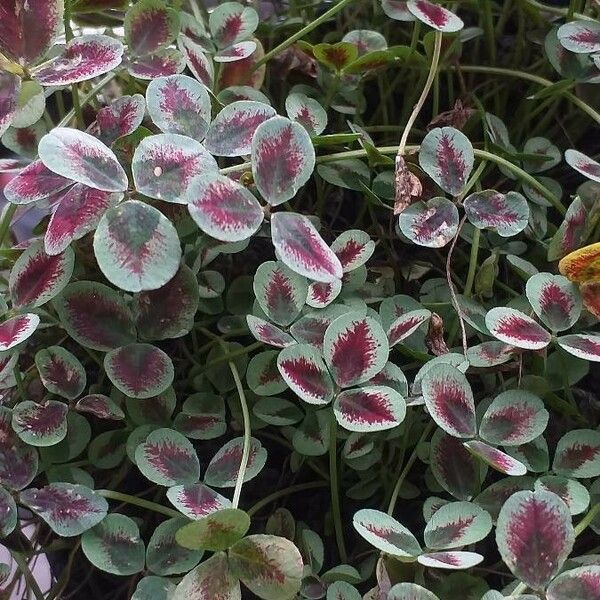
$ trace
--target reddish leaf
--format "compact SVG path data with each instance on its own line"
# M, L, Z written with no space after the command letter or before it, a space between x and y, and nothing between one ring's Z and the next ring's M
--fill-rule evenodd
M572 149L570 149L565 152L565 160L571 167L589 179L600 183L600 164L579 151Z
M135 339L133 320L129 309L119 293L105 285L95 282L78 281L67 286L53 304L66 331L75 341L86 347L102 351L108 351L131 342Z
M123 48L121 42L110 37L98 34L99 35L82 35L68 42L61 54L37 67L31 74L42 86L60 86L89 80L110 71L119 66L122 60Z
M236 2L226 2L215 8L211 13L209 19L209 27L214 41L219 48L224 48L236 43L247 38L253 34L259 22L259 17L255 9L250 7L245 7Z
M521 348L533 350L543 349L550 343L551 335L535 321L523 313L515 309L501 307L497 307L490 310L487 314L485 321L488 328L494 337L508 344Z
M279 354L279 350L267 350L253 356L248 365L246 376L249 388L258 396L271 396L279 394L287 389L287 385L279 373L277 365L277 359ZM287 402L280 398L270 399L261 405L259 401L253 408L253 413L269 423L268 418L271 412L269 409L274 406L268 402L273 399L276 412L286 412ZM297 409L295 405L291 404L291 410ZM286 416L282 416L282 420L286 420ZM260 409L256 407L260 404Z
M322 349L323 340L326 329L332 322L336 315L327 316L323 316L319 313L309 313L296 321L290 328L290 332L299 343L306 343L311 345L320 350Z
M307 217L295 213L279 212L272 216L271 223L273 244L281 259L289 267L298 273L316 281L328 283L341 278L343 274L341 263L330 248L326 245L314 226Z
M568 509L559 497L549 492L541 491L534 492L524 491L513 494L504 505L498 519L496 538L501 555L505 563L518 578L534 590L543 589L559 571L572 548L575 536ZM532 547L538 550L532 552Z
M358 58L358 48L352 43L342 41L335 44L321 43L312 47L312 52L314 56L320 63L325 65L330 69L337 71L341 71L353 62Z
M450 569L453 570L470 568L479 564L485 559L479 554L471 552L454 551L452 552L444 552L426 553L419 556L417 560L422 565L432 568Z
M219 50L214 56L214 61L218 63L230 63L245 59L252 55L255 50L256 50L257 46L256 42L252 41L246 41L237 43L222 50Z
M30 246L16 261L11 271L9 281L9 289L14 308L29 307L33 308L43 305L57 295L68 283L72 275L74 267L74 252L69 248L63 253L51 257L44 251L42 241L37 241Z
M576 250L562 259L559 264L559 269L562 274L566 276L569 280L580 283L587 281L600 279L600 243L595 243Z
M558 29L557 35L562 46L571 52L583 54L588 54L600 51L600 24L594 21L575 20L563 25Z
M119 138L133 133L142 123L145 111L145 102L144 97L140 94L136 94L132 96L123 96L113 101L110 105L99 110L96 116L96 126L99 132L99 137L105 144L109 145Z
M324 308L336 299L342 288L342 280L335 280L330 283L314 282L309 285L308 294L306 301L307 305L316 308Z
M497 232L500 236L511 237L519 233L527 227L530 212L526 199L520 194L516 192L500 193L493 190L485 190L469 195L464 201L465 211L470 222L479 229L489 228Z
M110 398L101 394L90 394L80 399L74 407L80 412L92 414L101 419L121 420L126 418L122 409Z
M59 346L51 346L37 352L35 356L35 363L44 386L50 392L71 400L76 398L85 390L86 380L86 372L79 360L70 352Z
M177 35L179 28L179 17L177 11L169 8L162 0L141 0L128 10L124 21L125 35L127 42L132 53L139 56L153 53L171 43Z
M177 50L173 48L166 48L151 54L135 58L129 63L128 68L130 74L137 79L148 80L152 80L158 77L172 75L180 73L185 69L186 63L184 56Z
M11 426L12 411L6 407L0 405L0 483L10 489L20 490L28 485L36 476L38 468L38 454L36 450L19 439Z
M409 11L419 20L439 31L450 33L458 31L463 28L464 24L462 20L453 13L437 4L433 4L427 0L410 0L406 3Z
M0 49L2 53L23 65L30 65L35 63L44 56L62 29L63 13L64 9L62 0L7 0L0 5Z
M17 404L13 410L12 421L12 427L21 440L29 445L42 447L57 444L67 435L67 423L66 418L68 411L68 406L62 402L50 400L41 405L31 401L25 401Z
M390 555L405 558L417 557L421 552L421 548L418 542L411 532L394 518L380 511L371 509L362 509L354 514L353 522L354 527L361 536L378 549Z
M389 342L390 348L407 338L413 333L424 323L430 319L432 315L431 311L424 309L409 311L397 318L388 329L387 335Z
M262 223L264 215L260 204L247 188L227 177L215 173L211 173L203 176L194 178L186 193L190 215L202 230L209 235L219 240L227 242L233 242L245 240L255 233Z
M560 337L557 341L560 347L571 354L579 358L590 361L600 362L600 336L596 335L575 334Z
M278 327L264 320L252 315L247 315L247 323L251 333L258 340L264 343L275 347L282 348L294 344L294 339L284 331Z
M16 204L27 204L47 198L63 190L74 182L56 174L44 166L42 160L36 160L23 169L8 183L4 189L4 194L9 202Z
M28 313L22 315L16 316L9 319L0 324L0 353L12 348L25 341L33 334L40 322L39 315Z
M222 552L217 552L186 575L177 586L170 600L187 600L191 599L198 600L241 600L241 593L239 580L230 573L227 555Z
M588 217L588 212L585 206L579 197L575 197L573 201L569 206L566 214L556 233L551 239L548 250L548 260L555 260L577 250L583 241ZM561 270L562 273L572 279L569 275ZM558 268L563 264L562 260Z
M547 273L538 273L528 279L526 287L527 298L538 317L553 331L559 331L568 329L574 325L580 316L582 305L581 297L575 285L571 283L564 277Z
M386 15L393 19L406 22L414 21L416 19L409 10L407 6L407 1L403 0L381 0L382 8ZM389 600L396 600L395 598Z
M375 244L370 238L368 234L360 230L348 230L343 233L331 244L331 248L338 258L342 266L343 272L347 272L352 271L366 263L372 255L375 249Z
M19 95L21 87L21 79L17 76L11 73L5 72L0 72L0 135L4 134L13 120L13 118L17 112ZM0 25L0 46L2 43L2 25ZM0 7L1 12L3 7Z
M327 125L327 113L318 101L301 93L292 93L286 98L285 105L287 115L293 121L300 123L307 131L312 136L320 135L325 129Z
M207 485L218 487L235 487L239 471L242 458L243 438L235 438L223 446L215 455L210 462L207 468L204 479ZM245 473L244 482L251 480L258 475L266 463L267 451L257 439L251 438L247 468Z
M218 88L223 89L238 85L247 85L257 89L261 88L265 77L266 67L264 64L258 67L256 65L265 55L263 46L257 38L252 39L257 44L257 48L254 53L245 59L223 64L220 69L218 81Z
M559 440L556 449L552 468L557 474L577 478L588 478L600 476L600 432L589 429L571 430Z
M67 249L71 242L79 239L95 229L104 213L121 200L122 195L118 193L113 193L97 190L77 183L63 195L55 209L48 225L44 239L45 251L52 256L59 254Z
M109 378L116 387L125 394L134 398L149 398L162 393L171 385L174 375L173 365L168 355L158 348L149 344L134 343L111 351L104 357L104 367Z
M202 483L196 483L189 485L183 485L171 487L167 492L167 497L176 508L184 515L190 519L200 519L220 510L231 506L230 501Z
M594 600L600 596L600 566L594 565L590 565L569 570L564 572L551 582L546 591L546 596L547 600Z
M416 202L401 212L399 219L399 226L402 233L411 241L418 245L434 248L440 248L448 244L456 234L459 222L458 210L455 205L446 198L438 197L425 202Z
M487 464L499 472L512 476L519 476L527 474L527 469L524 464L505 453L483 442L476 440L464 442L464 446L477 457L482 459Z
M186 64L196 79L208 87L212 86L214 71L212 63L207 57L203 47L202 47L186 36L179 36L178 46L185 60L184 68Z

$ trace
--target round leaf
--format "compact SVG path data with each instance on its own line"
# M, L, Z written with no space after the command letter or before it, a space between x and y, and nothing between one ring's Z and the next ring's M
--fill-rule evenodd
M539 273L529 278L526 285L526 291L527 297L533 309L539 318L553 331L560 331L571 328L579 318L582 308L582 300L576 286L563 276L546 273Z
M235 438L227 443L217 452L208 465L205 475L204 480L207 485L218 487L235 487L237 480L242 458L243 444L243 438ZM250 448L247 465L243 482L247 482L257 476L265 465L267 457L267 451L257 439L251 437L250 444Z
M391 429L401 424L406 414L406 404L404 398L397 392L391 388L380 386L366 386L360 388L343 391L336 398L334 405L334 411L337 421L347 430L357 432L373 432Z
M394 556L406 558L418 556L421 552L421 547L416 539L409 530L392 517L380 511L372 509L361 509L353 516L353 524L358 533L371 544L381 551Z
M86 380L86 372L79 360L70 352L59 346L52 346L36 352L35 363L44 387L50 392L71 400L76 398L85 390Z
M156 574L165 576L186 573L195 567L202 557L203 552L182 547L176 540L176 533L187 524L187 520L183 518L173 518L161 523L154 531L148 543L146 554L146 562L149 570Z
M445 505L438 509L427 523L424 534L424 541L428 548L442 550L460 547L475 543L485 538L492 529L492 521L490 515L481 508L474 504L466 502L454 502Z
M250 528L250 517L242 510L231 508L225 508L212 513L205 517L183 526L176 534L177 543L185 548L194 549L203 549L211 551L217 551L226 550L243 537Z
M420 21L437 30L447 33L452 33L460 30L464 27L464 23L460 18L450 11L442 7L427 0L407 0L406 5L411 14Z
M583 478L600 477L600 431L588 429L570 430L557 443L552 469L555 473L568 477Z
M201 483L193 483L195 484L170 487L167 491L167 498L182 514L190 519L200 519L205 517L212 513L231 506L230 501L205 485Z
M550 342L551 336L547 331L531 318L523 313L515 309L502 307L497 307L492 309L487 313L485 321L487 327L494 337L508 344L521 348L533 350L539 350L545 348Z
M37 328L40 322L39 316L31 313L27 313L9 319L0 324L0 352L6 351L20 344L29 338Z
M587 361L600 362L600 336L596 335L576 334L560 337L557 341L559 346L572 355Z
M141 0L132 6L127 12L124 23L125 38L132 53L139 56L155 52L171 43L179 31L179 17L177 11L167 8L166 3L161 0Z
M119 138L133 133L142 123L145 111L145 102L144 97L140 94L136 94L132 96L122 96L113 101L110 105L99 110L96 116L96 125L98 129L100 139L105 143L110 145Z
M553 580L546 591L546 596L547 600L593 600L600 596L600 566L594 565L589 565L566 571Z
M511 237L516 235L527 227L530 213L526 199L520 194L516 192L500 193L493 190L486 190L469 195L464 201L465 211L470 222L479 229L491 229L503 237Z

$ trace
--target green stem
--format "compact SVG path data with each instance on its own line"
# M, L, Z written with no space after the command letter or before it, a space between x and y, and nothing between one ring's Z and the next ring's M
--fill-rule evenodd
M235 382L241 405L243 417L244 434L242 454L240 465L234 492L232 504L234 509L238 507L242 488L246 473L249 458L251 441L251 433L250 416L247 402L243 388L237 368L233 362L229 362L229 366Z
M329 456L330 488L331 496L332 510L336 540L338 548L340 559L342 563L347 563L347 556L343 534L343 531L339 493L337 462L337 422L335 417L332 412L331 416L330 431Z
M264 55L264 57L255 63L253 70L257 69L282 52L297 41L316 28L343 9L346 6L354 0L340 0L340 2L332 7L311 23L310 23L270 51Z
M477 261L481 234L481 230L477 228L474 228L473 240L472 240L469 265L467 277L464 289L464 295L467 297L471 297L477 266Z
M329 485L327 481L314 481L316 482L311 482L294 485L277 491L265 497L250 508L246 513L251 517L258 512L271 503L284 497L300 492L323 487L327 487Z
M96 490L97 494L105 498L114 500L138 506L152 511L161 514L171 517L181 517L181 513L173 509L161 505L157 503L134 496L111 490L105 489Z
M13 204L8 204L5 209L2 218L0 222L0 247L2 247L10 230L10 226L14 215L17 209L17 205Z
M496 40L492 9L492 4L491 0L484 0L484 28L486 32L489 56L492 63L496 63Z
M568 9L561 8L552 6L548 6L536 0L524 0L527 4L531 6L539 9L549 13L561 16L566 17L568 13ZM595 21L594 18L584 14L574 12L572 15L573 18L580 20Z
M30 569L26 559L21 553L14 550L10 550L12 556L19 569L23 575L28 587L37 600L44 600L44 595Z
M117 73L113 71L107 75L86 94L81 98L80 105L80 109L87 105L96 94L116 77ZM76 115L75 113L75 109L71 109L57 125L57 127L66 127Z

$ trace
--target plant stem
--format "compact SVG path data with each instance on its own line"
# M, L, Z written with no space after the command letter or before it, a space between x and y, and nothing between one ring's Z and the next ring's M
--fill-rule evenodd
M0 222L0 247L2 247L10 230L10 226L14 215L17 209L17 205L13 204L8 204L5 208L4 213Z
M303 491L325 487L329 485L327 481L314 481L290 486L272 493L258 502L245 512L251 517L255 514L271 503L284 497L290 495Z
M181 517L181 513L173 509L161 505L157 503L134 496L111 490L105 489L96 490L97 494L105 498L115 500L129 504L135 505L152 511L161 514L171 517Z
M20 552L11 549L10 552L14 560L22 574L26 582L28 587L34 595L37 600L44 600L44 596L35 578L30 569L26 559Z
M80 104L80 109L87 105L94 96L117 76L117 73L113 71L107 75L101 80L86 94L82 98ZM57 127L66 127L75 116L75 110L71 109L57 125Z
M492 10L492 4L491 0L484 0L483 4L484 12L484 28L486 32L489 56L492 63L496 63L496 41Z
M553 6L549 6L540 2L536 0L524 0L526 4L544 11L550 13L561 16L566 17L568 13L568 9L561 8ZM572 17L579 20L594 21L596 20L594 18L584 14L574 12Z
M477 261L481 234L481 230L477 228L474 228L473 240L472 240L469 265L467 277L464 289L464 295L467 297L471 297L477 266Z
M239 397L243 416L244 434L242 454L240 465L234 492L232 504L234 509L238 507L247 468L250 451L251 435L250 415L246 398L237 368L233 362L228 363L234 379Z
M288 38L283 42L264 55L265 56L254 64L253 71L257 69L282 52L290 46L323 23L336 14L353 1L354 0L342 0L333 6L319 17Z
M337 462L337 422L335 417L332 412L331 416L330 429L329 458L330 486L332 509L335 533L340 559L342 563L347 563L347 555L344 541L339 493Z
M428 77L421 94L409 117L401 137L398 149L398 155L403 155L405 150L409 134L424 104L435 78L438 69L441 50L442 39L443 35L440 31L435 31L434 51Z

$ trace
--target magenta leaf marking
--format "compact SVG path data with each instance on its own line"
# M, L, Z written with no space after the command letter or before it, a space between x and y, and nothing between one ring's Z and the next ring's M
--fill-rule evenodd
M132 53L139 56L153 53L171 43L179 31L179 17L177 11L167 8L166 4L160 0L142 0L128 10L124 21L125 35L127 42Z
M19 438L29 445L34 446L51 446L61 441L66 436L67 430L66 417L69 408L65 403L51 400L41 405L31 401L25 401L17 404L13 410L12 425Z
M26 444L18 438L11 424L12 416L12 411L5 407L0 407L0 483L10 489L20 490L28 485L36 476L38 468L38 454L35 448Z
M41 160L36 160L23 169L8 183L4 189L4 193L6 197L11 203L18 204L27 204L47 198L63 190L73 183L72 181L54 173L50 169L46 168Z
M245 59L253 54L257 47L256 41L246 41L237 43L216 53L213 60L217 63L230 63Z
M392 347L405 339L415 332L422 324L429 320L431 316L431 312L426 309L422 309L418 310L410 311L398 317L389 328L387 334L390 347Z
M247 315L247 323L251 333L256 339L274 347L283 348L294 344L294 339L284 331L278 327L264 320L252 315Z
M588 54L600 51L600 24L594 21L572 21L561 26L557 32L557 36L562 46L571 52L582 54Z
M312 136L320 135L326 128L328 120L327 113L318 101L301 93L293 93L287 96L285 103L286 111L289 118L293 121L300 123L307 131Z
M80 399L76 405L76 409L80 412L92 414L98 418L103 419L120 420L125 419L125 414L121 408L110 398L101 394L90 394Z
M324 308L336 299L342 288L342 280L335 280L330 283L314 282L309 285L306 304L314 308Z
M119 138L133 133L142 123L145 111L145 102L144 97L140 94L136 94L132 96L123 96L113 101L110 105L99 110L96 116L96 126L99 131L99 137L105 144L109 145Z
M409 11L419 20L437 30L449 33L456 32L463 28L464 24L460 18L448 10L436 4L431 3L427 0L409 0L406 4Z
M167 497L176 508L185 516L191 519L199 519L217 511L231 506L230 501L200 482L189 485L184 485L171 487L167 492Z
M589 179L600 183L600 164L579 151L572 149L568 149L565 153L565 160L570 166Z
M572 548L575 537L568 508L560 498L553 493L542 491L521 491L512 495L501 509L497 525L496 538L501 556L506 564L519 579L535 590L543 589L559 571Z
M444 552L426 553L419 556L417 560L421 564L427 567L457 570L458 569L467 569L481 563L485 558L479 554L471 552L455 551L451 552Z
M587 600L594 600L600 596L600 566L594 565L590 565L569 570L564 572L551 582L546 591L546 596L547 600L564 600L568 599Z
M580 334L575 334L560 337L557 341L561 348L573 355L582 359L596 362L600 362L600 336L596 335Z
M6 72L0 72L0 135L3 135L10 125L18 109L18 100L21 87L21 79L16 75ZM1 15L2 7L0 7L0 19ZM0 28L0 36L3 35ZM0 44L2 40L0 37Z
M85 390L86 380L86 373L84 368L77 358L70 352L59 346L51 346L37 352L35 356L35 363L44 386L50 392L71 400L76 398Z
M197 80L208 87L212 86L214 75L213 63L207 57L203 48L192 40L185 36L179 36L178 46L184 61L182 70L187 66Z
M538 273L528 279L526 287L527 297L537 316L553 331L560 331L572 327L579 318L582 308L582 300L577 287L566 278L562 276L545 273Z
M490 310L486 316L485 322L489 330L497 339L520 348L535 350L539 350L545 348L549 343L551 339L551 335L547 331L531 318L518 310L509 308L497 307Z
M402 233L410 240L416 244L427 247L440 248L448 244L455 235L458 228L459 220L458 210L455 205L446 198L438 197L425 202L416 202L403 211L399 217L399 226Z
M382 8L387 16L393 19L405 22L415 21L414 15L408 9L406 0L382 0Z
M593 430L584 429L570 431L559 440L556 450L552 469L558 474L569 477L582 478L596 477L600 475L600 432Z
M132 59L128 66L129 73L135 78L145 80L151 80L158 77L171 75L180 73L186 68L186 61L183 55L177 49L171 48L166 48L160 50L153 54L146 55Z
M232 2L226 2L215 8L211 13L209 19L209 28L215 42L219 48L225 48L249 37L253 34L259 23L259 17L257 11L250 7L245 7L240 4Z
M234 487L236 483L241 462L242 456L243 438L235 438L223 446L215 455L210 462L207 468L204 479L207 485L218 487ZM246 482L257 476L265 465L267 456L267 452L258 439L251 438L250 451L244 481Z
M524 464L505 453L483 442L476 440L472 440L464 443L465 447L476 456L480 458L486 463L496 470L502 473L513 476L521 476L527 474L527 469Z
M22 315L16 316L9 319L0 324L0 351L4 351L9 350L28 339L34 332L40 322L39 315L28 313Z
M491 190L486 190L481 192L476 192L467 197L464 202L465 211L470 222L476 227L481 229L486 228L493 229L502 237L512 237L527 227L530 213L526 199L520 194L516 192L511 192L504 194Z

